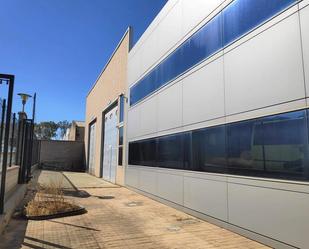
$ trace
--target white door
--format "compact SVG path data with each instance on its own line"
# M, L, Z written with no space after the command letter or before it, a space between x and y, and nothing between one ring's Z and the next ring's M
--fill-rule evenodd
M118 147L117 143L118 133L117 123L118 121L117 114L118 107L115 107L105 115L104 136L104 143L103 166L103 178L108 181L115 183L116 179L117 157L117 153Z
M90 126L89 139L89 172L90 174L94 174L95 172L95 123Z

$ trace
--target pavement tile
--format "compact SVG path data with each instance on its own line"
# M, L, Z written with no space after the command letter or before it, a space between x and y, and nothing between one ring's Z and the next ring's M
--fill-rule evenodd
M231 249L235 248L258 249L270 248L261 244L219 227L186 214L122 187L116 186L84 173L65 172L64 174L57 172L42 171L39 178L40 183L47 182L54 178L62 182L64 188L78 189L87 193L87 199L72 195L66 197L85 207L88 212L82 215L43 221L19 221L13 220L9 226L7 233L0 240L0 248L8 249L21 248L42 248L99 249L187 249ZM13 241L14 236L21 236L22 241ZM13 230L20 222L24 222L20 229Z

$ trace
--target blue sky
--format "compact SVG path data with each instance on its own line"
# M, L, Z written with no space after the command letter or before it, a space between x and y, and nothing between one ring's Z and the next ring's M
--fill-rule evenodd
M0 40L0 73L7 73L16 75L14 103L13 109L17 112L21 109L21 103L17 96L18 91L32 94L37 91L37 121L44 121L51 120L55 121L64 120L84 120L85 112L85 97L117 44L129 25L133 26L135 43L167 1L165 0L23 0L0 0L1 11L0 24L1 35ZM30 111L30 102L25 110ZM2 97L4 88L0 87Z

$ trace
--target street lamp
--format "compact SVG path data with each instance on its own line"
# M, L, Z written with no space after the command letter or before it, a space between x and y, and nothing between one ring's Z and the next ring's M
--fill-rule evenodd
M24 108L26 103L28 99L32 97L31 95L23 93L18 93L18 94L21 98L23 107L22 108L22 113L24 113Z

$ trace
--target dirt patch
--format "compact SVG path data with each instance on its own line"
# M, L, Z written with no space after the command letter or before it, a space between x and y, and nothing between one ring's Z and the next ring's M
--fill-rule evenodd
M45 184L38 184L36 187L36 193L33 199L28 202L24 209L24 214L27 218L32 219L42 219L47 218L45 219L51 218L58 217L58 215L65 216L65 214L71 215L78 211L85 211L84 208L77 205L72 201L65 198L63 189L62 188L63 185L61 180L59 181L52 180Z

